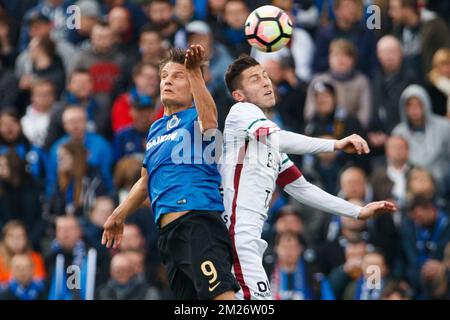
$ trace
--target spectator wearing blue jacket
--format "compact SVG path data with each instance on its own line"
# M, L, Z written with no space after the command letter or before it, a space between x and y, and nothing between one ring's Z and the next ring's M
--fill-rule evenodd
M114 150L114 163L116 163L122 158L126 156L133 156L142 161L145 154L145 148L147 135L149 128L153 121L155 112L154 103L151 97L147 96L141 96L134 100L133 101L131 107L130 114L133 121L132 124L120 130L115 134L113 150Z
M404 270L407 280L416 291L416 297L423 298L423 267L429 262L435 260L439 261L443 260L445 247L450 241L450 223L448 214L445 212L436 208L431 198L420 196L414 196L411 200L408 206L409 218L405 218L401 227L401 234L404 257Z
M88 152L88 165L98 168L105 183L108 192L112 191L112 176L111 172L112 158L112 150L109 142L99 135L94 133L87 132L87 115L84 107L76 105L67 106L63 114L63 125L66 132L66 135L56 141L50 149L48 165L47 186L46 192L48 197L52 194L56 185L57 173L57 153L60 146L66 143L70 140L77 141L82 141Z
M366 75L371 76L376 66L376 48L375 37L372 30L368 29L365 23L362 19L363 13L363 8L359 5L357 0L334 0L334 9L336 20L328 25L319 29L316 35L315 42L316 51L313 63L313 69L314 73L325 72L329 69L328 61L329 47L332 41L339 38L343 38L352 42L356 46L358 58L357 69Z

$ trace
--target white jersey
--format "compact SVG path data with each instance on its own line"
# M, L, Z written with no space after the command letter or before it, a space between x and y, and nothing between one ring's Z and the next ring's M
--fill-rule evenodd
M234 248L234 260L233 270L236 277L241 286L241 290L235 295L239 299L271 299L270 285L262 265L262 257L268 243L261 239L262 228L267 216L269 205L280 173L292 167L300 174L288 157L263 142L266 137L279 129L273 122L267 119L261 109L250 103L237 103L230 110L225 122L223 156L219 167L222 178L225 211L223 217L229 229Z

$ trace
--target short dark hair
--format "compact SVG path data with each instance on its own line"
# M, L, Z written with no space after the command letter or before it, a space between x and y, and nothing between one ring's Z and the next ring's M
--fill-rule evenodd
M282 238L291 238L295 239L298 243L300 245L304 247L306 247L306 242L303 236L300 234L293 231L284 231L280 233L278 233L276 234L275 239L275 245L278 246Z
M259 65L259 62L252 57L246 54L242 54L229 66L225 75L225 81L229 91L231 94L235 90L240 87L241 83L240 82L240 77L243 71L251 67Z
M135 77L140 74L141 74L144 69L144 68L149 67L154 69L158 71L158 66L155 65L155 64L147 62L140 62L133 66L132 72L132 76Z
M420 10L418 2L418 0L401 0L401 4L403 8L409 8L413 10L416 14L420 14Z
M140 36L141 36L145 33L153 33L157 34L162 41L163 37L158 29L153 26L149 24L146 25L144 25L140 30Z
M429 197L421 195L415 195L408 201L407 206L408 212L412 212L415 209L419 207L424 208L434 207L434 202L432 197Z
M173 7L173 5L171 1L169 0L151 0L149 3L149 5L151 5L155 3L162 3L167 4L172 7Z

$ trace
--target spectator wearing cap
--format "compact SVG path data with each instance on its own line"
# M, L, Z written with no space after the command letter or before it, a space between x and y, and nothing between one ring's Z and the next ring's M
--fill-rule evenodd
M88 45L90 37L90 34L94 26L100 21L102 17L101 8L97 1L93 0L78 0L75 4L79 9L80 15L79 19L80 23L80 28L75 28L68 30L67 40L79 49L85 49Z
M26 48L30 40L28 32L28 22L30 18L35 15L44 15L51 25L53 39L57 42L66 40L68 29L66 23L69 16L68 7L73 4L73 0L44 0L39 2L36 6L28 10L25 14L22 25L19 46L20 51Z
M403 271L408 281L416 291L416 297L424 297L423 277L429 280L430 276L427 266L434 261L442 261L444 257L444 251L445 247L450 241L450 221L447 213L437 208L431 199L423 196L415 196L410 201L408 207L408 217L403 220L401 231L402 246L404 259Z
M45 38L55 39L52 32L52 23L49 17L44 12L36 11L26 18L29 29L28 29L30 41L36 38L40 39ZM78 54L79 51L69 42L63 39L56 39L58 41L54 41L55 51L60 58L61 58L64 65L64 69L66 73L71 71L74 60L74 56ZM29 46L27 46L19 55L16 60L15 67L15 73L18 80L24 74L30 73L31 59Z
M275 249L277 261L271 274L271 279L270 284L273 297L276 300L334 300L334 295L328 281L324 275L319 272L315 254L308 249L300 234L289 231L277 234L275 242ZM259 289L264 293L260 285Z
M337 105L341 108L347 111L347 113L357 118L365 130L368 127L372 106L370 82L367 77L355 69L356 67L357 54L355 46L349 40L337 39L332 42L330 46L329 56L330 68L328 72L315 76L309 85L305 107L305 120L307 121L314 116L315 110L315 97L313 89L314 85L317 81L326 81L332 83L335 88L337 99Z
M389 13L392 19L394 26L393 34L401 41L404 52L405 63L408 68L414 71L417 77L421 80L425 79L425 75L429 73L432 67L432 62L433 56L439 48L448 47L450 44L450 35L448 25L440 17L433 13L428 15L420 8L418 0L391 0L389 4L390 8Z
M155 107L151 98L147 100L145 99L140 100L135 98L131 105L130 115L133 120L132 124L119 130L114 137L113 151L114 153L114 163L127 156L132 156L142 161L144 159L146 139L150 125L152 124L155 117Z
M314 73L321 73L326 71L331 65L331 61L329 61L328 56L330 49L331 43L337 39L347 39L355 46L355 69L363 73L367 76L372 76L376 64L375 45L375 38L373 30L368 29L363 18L363 10L362 1L356 0L335 0L330 3L333 7L336 20L322 27L317 32L315 38L315 46L316 50L314 55L313 70Z
M186 47L187 40L187 36L184 28L182 24L176 19L174 19L174 7L172 1L168 0L152 0L149 5L147 13L150 21L150 25L156 29L168 43L168 47L182 48Z
M404 56L400 41L391 35L388 35L381 38L377 44L377 54L380 64L376 71L372 84L373 96L373 107L369 126L368 141L371 148L371 153L379 155L383 154L383 147L388 137L397 124L401 122L399 105L400 97L405 88L409 85L418 82L414 72L407 68L404 63Z
M162 116L162 111L158 97L159 91L159 71L156 65L149 63L139 63L133 67L132 73L134 85L130 91L119 96L114 102L112 109L112 127L115 134L121 129L125 128L133 123L133 119L131 114L131 110L134 104L137 106L147 106L157 109L154 120Z
M106 138L111 137L110 111L110 107L94 97L93 86L94 85L92 76L87 69L78 68L74 70L69 76L66 90L62 96L62 103L52 110L47 137L45 141L45 148L48 150L54 142L63 136L65 132L63 126L62 115L67 105L78 105L83 107L86 111L88 119L87 130L90 132L97 133Z

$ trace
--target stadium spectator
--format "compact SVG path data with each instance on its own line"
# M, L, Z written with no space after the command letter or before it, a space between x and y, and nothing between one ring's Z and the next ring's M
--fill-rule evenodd
M154 27L162 36L162 38L167 40L170 47L181 48L185 48L187 41L186 33L181 23L177 20L173 18L174 12L174 8L172 2L168 0L154 0L149 4L148 11L148 16L150 20L150 25Z
M93 78L87 69L76 69L69 75L66 91L62 96L61 103L57 108L54 108L51 115L47 138L45 144L46 149L50 149L51 145L58 139L64 135L64 130L62 116L65 110L68 105L77 105L81 106L86 110L88 119L87 128L88 132L96 132L106 138L111 137L110 110L110 106L99 101L95 97L93 91Z
M12 274L12 279L8 282L6 290L4 292L0 292L0 299L3 300L46 300L45 284L41 281L33 279L34 267L35 269L32 258L26 254L18 254L13 257L11 262Z
M110 274L110 278L106 284L98 289L98 300L158 300L159 295L155 288L149 287L145 280L141 275L136 273L136 269L128 255L124 253L118 253L111 259Z
M74 3L79 9L80 14L79 19L80 24L79 28L74 28L67 31L67 40L79 49L84 50L89 42L91 32L94 26L99 22L102 17L101 10L100 6L98 2L94 0L80 0Z
M28 22L29 28L29 37L31 40L36 38L38 39L49 38L54 40L52 30L53 26L48 16L42 12L34 12L29 18ZM78 54L78 50L70 43L63 39L59 39L54 41L55 51L62 61L64 66L64 71L67 73L71 68L74 61L73 57ZM32 61L30 56L31 52L28 45L18 56L15 65L15 72L17 77L19 78L24 74L29 73L30 66Z
M15 151L21 160L25 161L26 165L25 170L30 174L40 183L42 183L46 175L47 157L43 150L35 145L29 143L29 142L23 134L20 123L20 119L15 109L5 108L0 113L0 155L7 153L11 148Z
M439 48L450 46L450 36L448 28L445 22L439 17L434 14L427 14L418 6L418 0L391 0L389 12L394 25L393 34L401 41L404 53L406 66L415 72L419 79L423 80L431 69L433 56Z
M56 232L56 236L51 243L48 254L46 256L46 267L48 272L49 292L48 300L84 300L87 296L87 274L93 270L88 270L88 256L89 246L83 238L81 228L79 222L75 216L60 216L55 220ZM107 271L108 265L103 257L99 254L95 262L97 270L95 280L96 285L102 286L107 277ZM67 277L71 275L64 272L70 266L78 267L80 279L79 286L67 286ZM61 266L57 262L62 261Z
M157 29L149 25L144 26L140 32L139 41L139 46L140 58L141 62L150 64L157 65L162 58L166 56L167 49L164 43L164 39L160 33Z
M15 26L13 24L11 20L13 20L2 7L0 10L0 64L8 68L14 67L15 57L16 59L17 52L14 39Z
M228 65L232 63L232 58L227 48L221 43L214 40L210 27L205 22L196 20L190 23L186 26L186 30L188 38L188 45L196 44L201 45L205 50L205 59L209 61L209 71L212 79L208 85L208 89L213 93L226 89L224 79L224 75L227 69Z
M36 80L31 87L31 104L27 107L25 115L21 119L21 124L24 136L34 145L43 148L49 131L50 120L52 112L59 107L59 103L56 100L54 84L48 80Z
M13 272L12 260L15 255L25 255L29 256L33 265L32 279L36 281L44 282L46 275L46 271L43 258L39 252L33 250L29 241L28 235L24 224L18 220L11 220L2 227L2 236L0 244L0 287L7 285L10 280L14 277Z
M115 167L114 178L114 185L116 193L116 197L119 203L123 202L134 184L138 180L140 176L140 172L143 162L133 157L127 157L118 161Z
M174 11L174 15L177 20L183 25L185 26L190 22L192 21L194 17L195 9L194 4L192 0L176 0L175 2Z
M158 110L154 115L153 121L162 116L159 99L159 72L156 66L148 63L139 63L133 67L133 73L132 71L134 85L131 90L119 96L114 102L112 109L112 128L115 133L133 123L133 118L131 112L133 105L145 106L157 108Z
M410 287L406 282L402 281L403 282L397 281L393 281L385 287L383 291L381 296L381 300L409 300L413 297L411 297L412 292Z
M343 299L346 287L353 281L354 281L361 277L362 273L362 264L363 258L366 254L368 250L368 246L366 242L360 239L357 239L352 242L348 243L345 248L345 262L341 265L336 267L332 270L328 276L329 281L334 293L337 300Z
M30 241L35 248L39 248L41 238L44 234L45 224L42 218L42 205L40 199L40 193L37 183L26 173L24 163L14 151L10 149L7 153L0 155L0 228L6 225L7 221L18 220L24 224L29 235Z
M388 198L392 198L396 202L397 206L401 210L405 208L407 196L407 177L412 166L408 162L409 149L408 142L403 137L397 136L390 136L385 143L386 165L380 166L374 169L371 175L370 179L374 194L374 200L379 200Z
M66 134L55 142L52 146L49 153L49 160L47 176L47 187L46 192L48 197L54 192L53 187L56 186L58 166L57 162L58 158L58 151L60 146L70 141L82 142L87 150L87 156L88 166L97 167L100 171L108 192L112 191L112 178L111 174L112 156L112 149L108 141L98 134L87 132L87 113L83 106L73 105L66 107L62 115L63 124Z
M390 277L388 265L387 267L384 256L381 252L373 251L365 254L361 263L362 275L347 286L344 293L344 300L380 300L384 289L393 281Z
M224 21L224 15L225 5L227 1L225 0L207 0L207 15L205 21L211 28L216 41L217 39L218 33Z
M431 99L433 113L438 115L445 116L450 119L450 48L442 48L437 50L433 57L432 64L432 69L428 76L428 83L426 87Z
M416 82L416 78L413 72L404 65L403 58L403 50L399 41L391 35L387 35L380 39L377 45L377 54L380 64L376 71L372 81L373 99L373 107L369 126L368 141L372 150L372 154L376 153L378 155L383 154L383 148L388 137L393 129L400 121L400 114L399 105L400 97L405 88L409 85Z
M445 248L444 253L444 257L442 261L436 260L430 260L425 263L421 271L421 277L422 285L424 289L425 296L429 299L442 300L446 300L450 299L450 243L448 243Z
M332 2L336 20L328 25L320 28L317 32L315 38L315 58L313 64L313 69L314 73L322 72L326 72L331 65L331 61L327 58L332 42L337 39L348 39L355 47L355 52L354 56L355 64L355 68L359 71L370 77L373 73L376 64L375 47L375 40L374 33L366 27L363 17L363 10L362 1L358 0L336 0Z
M424 167L430 171L436 180L440 183L448 168L448 164L450 160L450 141L448 138L450 135L450 121L443 117L433 115L431 110L432 108L429 96L423 87L416 85L409 85L402 94L400 102L401 123L394 128L393 134L402 136L406 139L409 145L409 159L412 165Z
M107 194L107 186L103 180L98 168L88 165L87 158L87 151L81 141L71 141L61 145L58 149L57 154L58 161L57 164L57 182L48 201L48 212L51 216L58 215L64 215L87 216L90 208L94 203L96 197Z
M146 146L146 140L149 128L153 121L155 113L155 108L152 100L148 101L137 101L133 103L130 112L133 121L132 124L119 130L114 137L113 151L114 153L114 163L127 156L133 156L142 161L144 158Z
M110 27L113 34L115 45L115 49L125 57L127 61L127 64L134 64L134 62L138 60L139 55L137 41L137 36L132 32L133 24L131 19L131 15L128 9L120 6L117 6L112 8L109 12L107 17L108 23Z
M318 272L317 263L315 265L315 255L309 253L305 243L300 234L293 232L285 232L277 235L276 239L275 248L277 256L277 262L272 273L270 285L274 300L334 300L334 295L326 277L322 274Z
M105 23L97 23L93 28L90 37L90 42L91 46L77 55L74 65L74 69L87 69L92 76L94 85L93 91L95 96L100 103L107 105L111 103L113 96L118 93L114 90L121 87L119 82L126 81L127 76L126 61L125 57L114 49L114 34L109 25Z
M250 54L250 46L246 39L244 28L245 22L250 12L244 0L231 0L226 2L224 9L224 24L221 25L220 32L217 36L218 41L226 46L233 57L237 57L243 53Z
M55 44L49 37L41 38L36 37L31 40L28 48L30 61L24 64L24 72L20 77L19 84L19 88L25 92L25 93L29 91L35 79L43 79L50 80L53 84L55 88L55 93L58 98L64 89L65 79L65 73L64 66L61 59L55 50Z
M341 39L333 41L330 45L329 57L330 67L328 72L315 76L309 85L305 107L305 119L308 120L313 116L315 104L313 90L314 86L317 81L327 81L332 83L335 87L337 95L337 104L351 115L358 118L363 128L367 128L372 108L371 93L369 81L367 77L355 70L356 56L356 48L351 42Z
M19 94L18 82L13 72L1 63L0 64L0 110L6 107L15 105L17 99Z
M427 293L421 280L421 273L426 280L432 280L430 272L435 267L426 264L434 261L442 261L445 247L450 241L450 226L448 214L437 208L431 199L421 196L415 196L409 201L408 210L409 217L404 219L401 230L401 237L404 256L404 274L409 283L415 291L415 297L424 298Z

